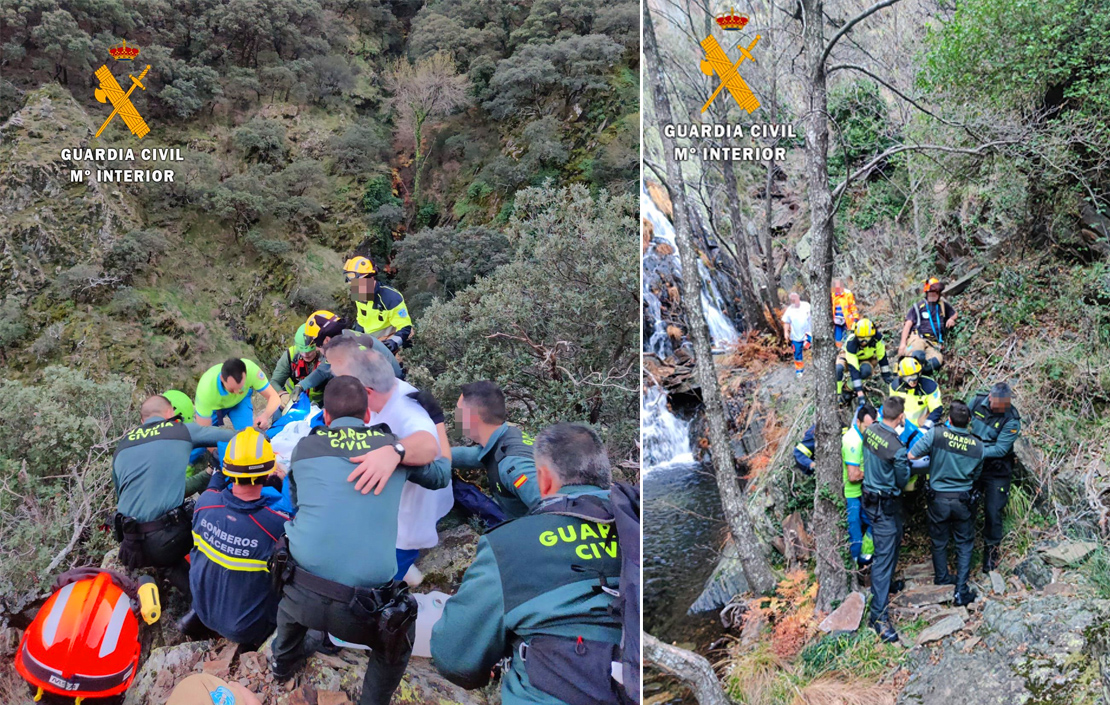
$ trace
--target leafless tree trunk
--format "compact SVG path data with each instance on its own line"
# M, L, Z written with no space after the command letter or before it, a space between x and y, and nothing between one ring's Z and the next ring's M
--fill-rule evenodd
M763 255L763 265L767 288L765 302L769 306L772 319L778 321L773 307L778 303L779 280L775 264L772 233L773 227L773 201L772 197L776 162L772 158L768 163L767 168L765 201L764 226L761 230ZM770 96L769 117L771 122L778 122L778 69L774 68L770 71L771 77L769 92ZM768 43L774 45L774 21L767 25ZM781 325L777 324L780 338L785 337ZM776 139L771 146L777 145L781 139Z
M683 271L683 302L695 351L696 369L708 420L711 454L724 514L737 549L747 582L756 593L765 593L774 588L775 581L762 546L756 538L737 478L724 413L723 404L711 351L709 332L701 305L697 255L691 242L684 186L680 168L673 158L674 140L667 137L662 127L672 122L672 112L649 9L644 3L644 47L647 64L647 73L662 138L669 193L672 202L676 240Z
M737 267L739 271L741 294L741 306L747 326L751 329L769 333L775 333L768 319L774 320L773 309L770 317L765 315L761 303L762 297L758 297L751 272L751 262L759 259L758 253L752 245L744 224L740 208L737 181L732 160L725 160L721 164L727 196L729 214L733 235L737 248Z
M732 701L727 697L709 661L696 653L663 643L645 632L642 638L642 651L645 662L650 663L667 674L678 678L692 689L699 705L732 705Z
M840 549L845 543L836 499L843 495L838 408L835 380L835 357L831 302L831 282L833 270L833 222L832 197L828 173L827 75L825 70L823 0L803 0L804 43L807 60L809 91L808 113L805 124L805 155L811 223L809 236L813 245L809 276L812 288L812 316L816 413L816 484L813 525L816 542L816 575L819 582L817 610L830 611L834 604L847 596L847 575Z

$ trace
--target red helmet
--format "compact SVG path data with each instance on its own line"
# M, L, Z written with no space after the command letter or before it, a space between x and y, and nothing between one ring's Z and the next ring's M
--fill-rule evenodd
M113 582L110 573L101 572L94 577L76 581L64 586L48 599L24 634L14 662L20 676L41 691L76 699L109 697L126 691L136 675L141 648L138 639L138 623L127 594Z

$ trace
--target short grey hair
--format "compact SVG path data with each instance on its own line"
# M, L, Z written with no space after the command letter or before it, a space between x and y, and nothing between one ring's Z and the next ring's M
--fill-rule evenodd
M563 485L590 485L608 488L611 483L611 468L606 451L598 435L584 424L560 423L545 429L536 436L533 448L534 457L537 463L545 465L556 475Z
M995 383L991 388L989 394L991 398L1000 399L1012 397L1012 390L1008 383L1003 381Z
M392 365L380 352L362 345L355 337L341 336L330 341L325 351L334 376L348 375L357 378L365 388L382 393L390 393L396 386L396 379Z

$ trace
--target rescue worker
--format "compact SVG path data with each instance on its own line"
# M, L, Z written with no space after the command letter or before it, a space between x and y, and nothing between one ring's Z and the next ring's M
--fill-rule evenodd
M928 457L927 515L934 570L934 585L955 585L955 604L962 607L974 601L978 594L968 586L974 538L974 517L972 497L972 488L982 469L984 445L973 436L969 429L970 413L966 404L957 400L952 403L948 422L943 426L931 429L915 442L908 454L910 461ZM954 540L957 559L957 569L955 577L948 571L947 556L947 544Z
M873 371L872 361L878 365L884 381L888 386L892 384L894 379L890 369L882 334L878 332L870 319L864 318L858 321L854 331L848 335L836 362L837 384L837 393L850 397L851 393L844 390L843 380L844 372L848 371L851 382L852 390L856 395L858 403L862 404L865 400L862 381L869 378Z
M324 394L324 417L326 424L299 442L291 455L290 485L297 514L286 526L287 552L279 549L272 568L284 583L277 616L277 632L272 642L272 672L278 681L288 680L304 663L309 651L305 638L309 629L324 631L344 641L371 646L359 705L387 705L406 670L415 636L416 602L403 584L392 580L398 568L395 550L399 506L406 479L430 488L447 487L450 472L443 464L414 467L401 465L391 474L380 493L363 494L347 479L356 466L350 459L352 453L388 448L403 460L406 449L384 425L368 426L371 412L370 397L360 379L340 375L329 382Z
M191 398L186 394L178 390L168 390L162 394L172 404L176 418L185 423L193 423L195 419L194 406ZM185 496L189 497L204 491L209 483L211 469L207 472L197 472L191 478L187 478ZM189 458L189 464L192 465L205 458L207 452L207 448L194 448ZM209 454L207 458L212 465L218 466L218 461Z
M288 395L293 391L293 387L309 376L322 362L314 340L307 339L305 333L306 325L302 324L296 332L293 345L281 354L270 377L271 384L276 388L283 391L278 394ZM322 401L323 387L310 389L309 395L311 402L318 405Z
M853 292L844 288L842 280L835 278L832 282L832 306L835 344L838 349L842 346L844 337L852 330L859 319L859 315Z
M872 563L874 546L868 546L869 551L864 551L865 539L871 530L871 524L862 507L863 480L864 476L863 434L878 417L878 411L868 403L857 408L851 425L842 435L842 450L843 482L851 556L861 568ZM873 539L866 543L873 544Z
M451 448L452 468L484 468L490 493L509 520L523 516L541 500L535 476L532 439L518 428L507 423L507 414L504 394L492 381L478 381L462 386L456 409L456 416L466 437L479 445Z
M280 492L281 476L275 473L276 461L274 451L265 436L251 427L238 433L227 446L222 472L231 481L223 490L211 487L202 494L195 507L192 523L193 549L191 553L190 585L192 594L192 609L178 622L180 631L189 634L202 625L233 642L244 645L242 651L255 651L275 629L279 596L272 587L267 565L279 539L285 534L285 524L291 516L272 507L280 498L261 494L263 487L275 481Z
M940 422L943 415L943 408L941 394L938 383L931 378L923 376L921 363L913 357L905 357L900 360L897 367L898 380L888 387L888 396L898 396L904 401L906 420L918 427L924 433Z
M815 424L809 427L805 432L801 441L794 447L793 454L796 465L805 475L812 476L814 472L814 456L816 444L815 435Z
M270 384L261 368L253 361L248 359L230 358L220 365L214 365L203 374L198 382L195 398L195 421L202 426L220 426L225 418L229 418L235 431L244 430L252 425L263 432L269 428L281 404L280 396ZM266 408L258 414L254 415L252 399L254 392L258 392L266 399ZM217 457L222 458L225 453L225 443L217 444Z
M609 505L611 477L609 460L598 436L586 426L562 423L548 428L537 435L533 449L542 502L529 514L486 533L479 540L475 560L467 570L457 593L446 602L442 616L432 629L431 652L434 665L446 678L465 688L480 688L489 682L492 668L504 658L510 659L501 677L502 705L551 704L574 702L610 702L610 665L621 641L621 621L609 608L613 599L605 590L617 588L622 560L612 524L597 523L556 511L576 506Z
M933 374L940 369L943 363L943 351L948 331L955 325L957 314L953 306L941 298L945 285L935 278L931 278L924 283L925 298L912 306L906 314L898 350L899 356L912 356L920 362L926 374Z
M973 397L968 405L971 413L971 430L974 436L984 443L983 466L979 481L979 487L982 497L984 513L984 572L989 572L997 567L999 559L999 547L1003 532L1003 513L1007 503L1013 471L1014 456L1013 447L1021 433L1021 417L1012 403L1011 387L1003 381L992 386L989 393L981 393Z
M903 420L903 401L897 397L889 397L884 400L881 420L871 424L862 431L863 447L863 467L862 506L865 517L870 524L874 545L874 552L871 570L871 598L869 626L876 631L882 641L890 643L898 641L899 637L890 620L888 608L890 594L897 590L894 580L903 531L902 492L911 476L906 451L896 430Z
M119 559L124 566L134 569L150 566L169 568L171 581L183 594L188 594L188 565L184 560L192 546L190 528L192 505L186 502L186 472L193 449L207 447L232 439L235 431L211 428L179 420L171 402L160 394L145 399L140 410L142 425L128 433L115 448L112 475L118 509L113 519L113 529L120 544Z
M792 291L789 295L790 304L784 311L781 319L784 329L784 336L792 343L796 378L802 377L804 372L804 364L803 351L811 348L812 336L811 305L807 302L802 302L798 293Z
M399 464L418 466L428 463L436 464L444 475L451 476L450 446L447 441L442 409L433 408L414 387L396 378L384 355L363 346L354 337L340 336L329 341L324 351L336 374L353 376L362 383L370 399L371 425L386 424L405 449L401 458L390 446L350 458L361 465L350 476L360 492L380 491ZM412 567L421 550L438 545L437 521L450 511L453 502L451 490L447 487L432 490L411 482L404 485L398 518L397 543L398 577L413 585L419 582L420 573Z
M347 260L344 266L344 273L351 290L357 312L357 326L359 331L379 338L392 353L396 353L410 338L413 328L403 296L395 289L377 282L377 271L372 262L366 257L357 256Z
M367 348L378 352L390 363L396 378L403 379L405 374L392 352L379 340L373 336L360 333L350 328L348 321L327 310L319 310L310 315L305 324L305 340L323 350L333 339L341 337L354 339ZM289 399L294 402L304 390L322 390L326 384L333 376L330 364L325 359L308 376L296 383L290 391Z

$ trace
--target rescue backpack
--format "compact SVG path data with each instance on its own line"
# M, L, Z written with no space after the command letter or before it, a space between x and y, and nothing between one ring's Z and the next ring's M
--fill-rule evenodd
M641 557L640 492L638 487L623 483L614 483L610 489L610 498L608 502L592 495L581 495L574 497L556 497L541 504L533 510L533 514L544 513L562 515L598 523L611 524L615 527L621 559L621 570L617 590L603 589L614 598L610 608L611 612L620 619L622 630L620 664L614 661L612 671L614 683L590 684L595 693L612 687L620 704L640 703L641 641L640 629L641 609Z

